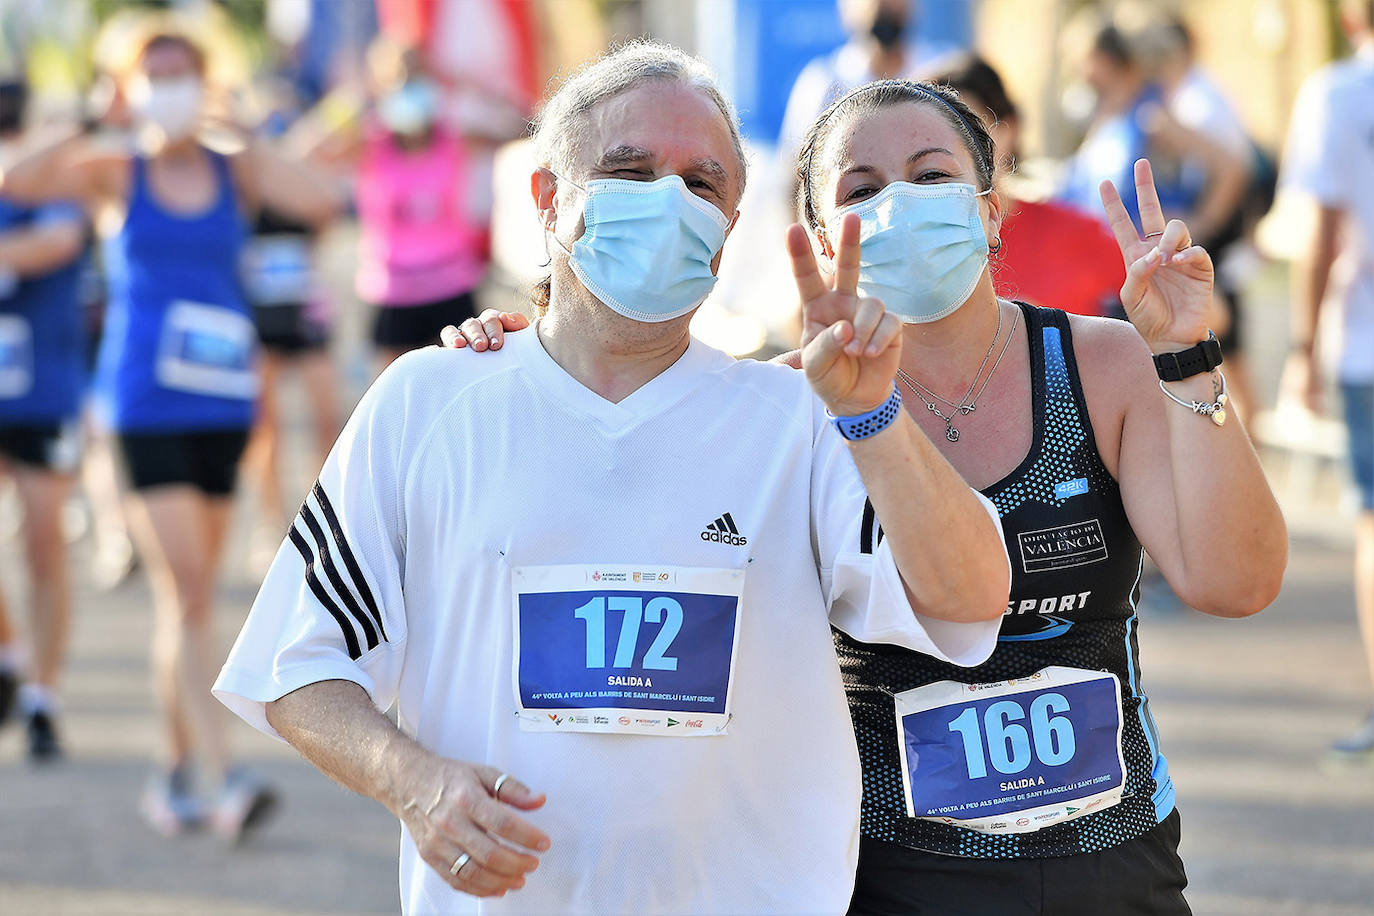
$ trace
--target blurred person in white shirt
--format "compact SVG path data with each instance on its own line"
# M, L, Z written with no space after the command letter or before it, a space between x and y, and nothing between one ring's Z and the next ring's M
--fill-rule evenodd
M1374 0L1346 0L1341 7L1342 24L1354 50L1350 56L1322 68L1307 79L1295 102L1283 164L1281 189L1300 192L1316 203L1315 227L1295 257L1292 275L1292 349L1284 375L1286 388L1302 396L1311 410L1322 411L1325 373L1333 369L1341 390L1352 471L1360 493L1361 512L1357 522L1355 572L1356 604L1367 662L1374 678ZM1374 716L1374 711L1354 733L1332 744L1336 755L1374 756ZM1326 302L1336 302L1342 316L1339 335L1323 338L1340 342L1328 350L1319 347L1318 326Z

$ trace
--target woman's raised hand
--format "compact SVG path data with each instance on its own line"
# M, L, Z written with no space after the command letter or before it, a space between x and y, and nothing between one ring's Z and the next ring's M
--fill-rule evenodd
M502 346L504 333L518 331L528 327L530 323L528 318L521 313L504 312L488 308L476 318L469 318L462 323L461 328L450 325L444 327L440 333L442 347L456 349L470 346L475 351L495 350Z
M1212 313L1214 269L1210 256L1202 247L1194 245L1186 225L1177 219L1166 222L1158 197L1148 159L1135 162L1134 175L1144 239L1140 237L1113 183L1102 181L1100 192L1109 223L1123 255L1128 274L1120 293L1127 315L1155 354L1189 348L1208 336L1208 317Z
M835 260L835 272L829 283L821 274L805 230L798 224L788 229L787 244L803 312L802 365L810 384L829 410L837 416L852 416L864 413L883 403L890 396L901 353L901 323L896 316L887 313L880 299L858 296L857 289L860 259L859 216L848 213L841 222Z

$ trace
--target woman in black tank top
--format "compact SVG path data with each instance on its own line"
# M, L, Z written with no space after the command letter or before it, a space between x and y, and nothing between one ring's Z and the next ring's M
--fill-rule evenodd
M857 89L835 103L815 124L799 157L800 207L818 249L831 261L842 217L859 215L859 290L906 320L900 376L906 408L948 460L998 507L1014 575L998 647L982 665L964 670L894 646L862 643L837 630L834 635L865 773L854 913L1086 916L1188 913L1174 793L1139 671L1135 613L1143 552L1148 551L1180 598L1205 613L1236 618L1258 612L1276 597L1286 561L1286 528L1244 430L1217 407L1221 374L1205 371L1161 386L1150 355L1188 350L1205 338L1213 272L1207 252L1191 245L1185 224L1163 220L1148 163L1137 163L1136 179L1146 235L1141 239L1111 185L1103 187L1104 203L1129 273L1121 294L1132 322L1077 316L996 298L986 256L999 250L1002 201L992 187L995 151L984 126L951 90L927 84L889 80ZM520 316L490 310L443 335L447 345L497 349L505 333L528 325ZM869 506L854 550L869 555L885 549L882 522Z
M1129 271L1121 296L1132 322L1074 316L996 298L985 252L1000 250L1001 199L991 189L996 151L982 123L948 88L892 80L858 88L835 103L815 124L801 153L799 205L819 249L829 259L841 219L853 211L860 216L860 294L876 296L905 320L901 380L906 407L951 463L998 507L1013 569L1012 590L997 650L978 668L960 669L893 646L860 643L837 629L835 638L865 772L860 854L853 913L1015 914L1187 913L1174 793L1139 673L1135 614L1143 545L1183 601L1205 613L1236 618L1258 612L1276 596L1287 556L1284 523L1243 428L1224 413L1220 373L1204 371L1161 386L1150 355L1185 351L1206 339L1213 264L1179 221L1164 222L1147 162L1138 162L1135 175L1145 237L1141 239L1110 183L1103 186L1103 202ZM856 551L882 551L883 526L870 510Z

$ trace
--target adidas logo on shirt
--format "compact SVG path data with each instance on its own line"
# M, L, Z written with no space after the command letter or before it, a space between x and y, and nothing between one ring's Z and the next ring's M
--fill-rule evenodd
M742 546L748 543L747 537L740 535L730 513L726 512L707 526L700 534L701 540L735 546Z

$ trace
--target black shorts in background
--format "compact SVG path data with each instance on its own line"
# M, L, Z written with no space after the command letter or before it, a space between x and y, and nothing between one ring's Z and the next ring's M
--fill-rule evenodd
M69 473L75 470L79 460L79 425L75 420L65 423L0 425L0 458L33 468L59 473Z
M861 838L857 878L849 916L1090 916L1189 916L1191 911L1182 894L1188 880L1177 852L1181 823L1176 809L1151 831L1110 849L1064 857L1011 859L968 858L930 853L883 841Z
M133 491L139 491L159 486L180 484L192 486L209 496L226 497L232 494L236 481L237 467L248 440L248 430L216 430L166 433L120 433L118 437Z
M397 350L406 350L438 344L440 332L445 325L459 325L465 320L476 315L476 300L470 291L456 296L430 303L404 306L376 306L372 341L379 347Z
M281 356L290 357L326 349L329 343L330 329L312 317L309 306L303 302L267 306L253 306L254 321L259 340L264 349Z

